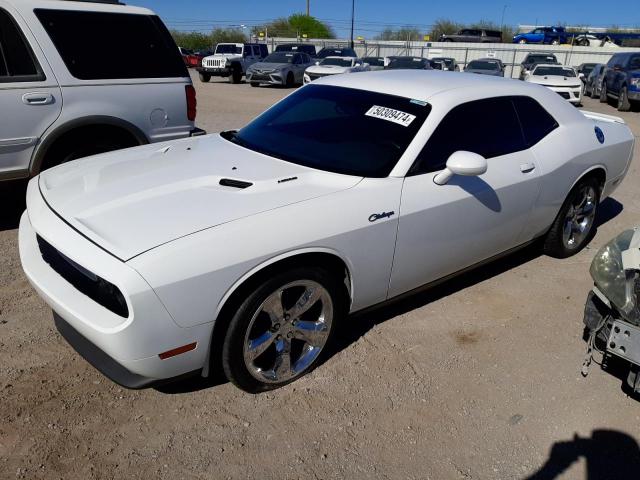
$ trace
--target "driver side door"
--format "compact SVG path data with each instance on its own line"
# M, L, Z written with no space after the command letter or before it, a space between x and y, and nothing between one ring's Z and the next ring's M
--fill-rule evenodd
M427 142L404 181L395 254L388 297L395 296L459 271L512 248L526 241L522 235L539 193L539 179L536 159L529 149L521 128L512 97L499 97L463 103L451 110L442 120ZM454 176L446 185L437 185L433 180L435 174L443 169L449 156L456 151L471 151L487 158L488 170L480 176Z

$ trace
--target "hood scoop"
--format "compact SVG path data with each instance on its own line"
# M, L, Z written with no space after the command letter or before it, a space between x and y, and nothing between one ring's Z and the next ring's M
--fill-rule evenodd
M226 178L224 178L219 181L219 185L227 187L230 187L240 189L245 189L252 186L254 184L253 183L245 181L234 179Z

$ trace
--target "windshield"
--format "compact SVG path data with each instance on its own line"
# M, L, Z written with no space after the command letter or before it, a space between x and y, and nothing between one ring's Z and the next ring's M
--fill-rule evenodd
M527 58L525 63L533 63L531 64L540 63L557 63L557 58L553 55L529 55Z
M555 76L574 77L576 76L574 70L571 68L565 67L543 66L539 66L534 70L533 75L538 76Z
M300 165L331 172L368 177L386 177L409 145L429 114L431 107L427 102L367 91L326 85L307 85L284 99L237 132L223 132L223 137L245 148Z
M427 60L423 58L418 58L411 57L407 58L398 58L392 59L387 67L389 69L424 69L426 65Z
M276 52L266 57L263 61L265 63L292 63L294 58L295 53L291 52L290 53L284 52Z
M452 58L435 57L431 60L438 62L442 62L448 67L446 68L450 68L454 67L454 59Z
M468 64L467 69L484 70L500 70L499 63L494 61L481 61L472 61Z
M352 60L347 58L325 58L321 63L321 65L325 66L329 65L345 67L351 67L352 65Z
M218 54L241 54L242 52L242 46L237 46L234 44L217 44L215 53Z
M318 52L317 57L322 59L330 56L354 57L358 57L354 50L348 48L342 49L324 48Z

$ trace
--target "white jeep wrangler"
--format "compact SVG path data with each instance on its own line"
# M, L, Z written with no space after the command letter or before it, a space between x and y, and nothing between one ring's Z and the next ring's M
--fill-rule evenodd
M0 0L0 180L31 177L44 169L69 160L127 147L185 137L205 132L195 128L196 104L194 87L175 43L161 20L150 10L124 5L114 0L87 1L35 0Z
M255 63L260 61L268 55L267 44L235 43L219 43L216 47L214 55L209 56L202 59L201 66L197 68L201 82L209 82L212 76L217 76L228 77L230 83L240 83L248 67Z

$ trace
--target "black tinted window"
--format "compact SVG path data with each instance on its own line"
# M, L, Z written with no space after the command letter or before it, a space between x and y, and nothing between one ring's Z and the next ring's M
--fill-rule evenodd
M431 109L430 105L424 102L406 98L361 90L321 85L308 85L287 97L236 133L224 132L223 137L246 148L294 163L322 170L367 177L384 177L388 175L415 136Z
M552 116L535 100L529 97L513 97L512 100L517 114L522 127L526 142L528 147L533 146L552 131L559 126Z
M409 173L413 175L442 170L450 156L457 151L468 151L479 154L488 159L527 149L523 136L513 105L509 97L500 97L475 101L462 104L452 109L439 124L420 153Z
M98 12L35 9L35 13L48 33L73 77L86 80L95 79L166 78L188 76L185 65L173 40L167 29L158 17L142 15Z
M36 64L33 54L19 28L15 23L11 16L5 11L0 8L0 82L32 81L43 80L44 76L40 72Z

